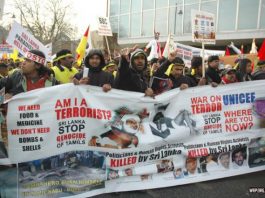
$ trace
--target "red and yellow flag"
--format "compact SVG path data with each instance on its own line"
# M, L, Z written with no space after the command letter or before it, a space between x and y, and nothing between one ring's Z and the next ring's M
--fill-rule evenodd
M77 56L77 62L78 66L80 66L85 55L86 48L87 44L89 31L89 27L88 27L78 46L76 50Z

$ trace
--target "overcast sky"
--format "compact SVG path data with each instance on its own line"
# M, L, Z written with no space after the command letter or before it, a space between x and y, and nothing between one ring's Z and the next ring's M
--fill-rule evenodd
M107 0L63 0L66 4L70 4L72 6L72 10L73 16L71 20L72 24L75 24L77 28L78 26L78 30L77 34L83 34L89 24L93 27L90 28L95 29L96 27L96 21L95 21L97 16L106 16L106 14ZM9 23L11 19L12 14L5 14L8 13L13 13L16 15L17 21L18 23L20 18L19 13L16 13L13 7L14 1L15 0L5 0L4 15L3 19L5 20L5 23ZM42 0L43 3L47 0Z

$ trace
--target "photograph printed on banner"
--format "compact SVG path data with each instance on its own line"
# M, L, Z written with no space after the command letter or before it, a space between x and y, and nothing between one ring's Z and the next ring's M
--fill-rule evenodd
M247 156L246 147L242 147L235 149L232 153L232 167L235 169L243 168L248 166L247 161Z
M11 164L9 165L0 165L0 196L1 198L16 197L17 193L17 185L18 187L17 180L17 168L15 164Z
M149 114L146 109L141 110L143 111L138 112L134 112L129 109L130 108L125 107L121 107L115 111L116 115L114 116L113 120L105 125L106 129L110 129L108 131L103 133L99 136L92 136L90 140L89 141L89 146L93 146L111 148L121 149L130 148L134 148L138 146L139 142L139 136L140 138L142 133L143 135L145 132L143 125L143 119L148 118Z
M230 152L223 152L219 154L218 159L218 164L220 168L220 170L226 170L230 169L231 164L230 162L231 156Z
M258 118L259 122L259 128L265 128L265 97L259 97L261 98L256 98L254 103L253 105L253 109L254 115Z
M202 157L199 159L200 165L200 169L202 173L207 172L214 172L220 170L220 165L219 167L217 160L218 162L217 155L209 155L207 156Z
M174 165L172 161L173 160L164 159L166 160L163 160L156 164L157 168L157 173L164 173L169 172L174 170Z
M184 176L194 176L198 174L202 173L202 171L198 162L198 159L197 158L189 157L187 159L186 157L185 169L183 173L184 173Z
M174 170L173 173L175 179L179 179L184 178L184 174L182 168L178 168Z
M97 189L101 189L105 187L106 174L105 167L105 154L100 152L92 151L77 151L73 152L69 152L43 159L36 160L29 162L24 163L20 163L18 166L19 173L18 177L19 183L19 191L20 197L25 197L23 196L32 197L57 197L74 195Z
M249 152L249 156L248 163L250 168L258 167L259 166L264 166L265 164L265 136L253 139L252 139L248 147Z
M191 113L189 111L185 110L180 110L176 112L174 117L169 117L165 116L165 112L168 110L173 109L171 108L169 103L164 104L162 103L157 103L159 104L155 104L155 113L152 119L153 124L152 122L150 125L151 131L154 136L157 136L163 139L169 138L172 137L176 138L181 137L186 137L190 135L199 135L199 132L197 128L197 124L195 120L191 117ZM178 132L183 131L183 134Z

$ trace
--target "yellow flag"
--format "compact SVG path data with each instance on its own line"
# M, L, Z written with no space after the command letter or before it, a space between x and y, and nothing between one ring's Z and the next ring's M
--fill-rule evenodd
M88 37L89 31L89 27L88 27L78 46L76 50L77 56L77 62L78 66L80 66L83 59L85 55L85 52L87 44Z

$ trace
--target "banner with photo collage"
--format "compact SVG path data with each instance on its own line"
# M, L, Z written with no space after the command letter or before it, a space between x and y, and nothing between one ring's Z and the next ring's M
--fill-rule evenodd
M184 90L174 89L153 98L147 97L140 93L122 91L113 89L109 93L102 92L101 87L85 86L77 86L70 84L35 90L15 96L9 103L6 120L1 120L2 124L0 140L0 176L1 196L12 197L70 197L87 197L104 193L158 188L198 182L227 177L258 171L265 170L265 102L264 81L253 81L221 86L214 88L210 86L203 86Z

